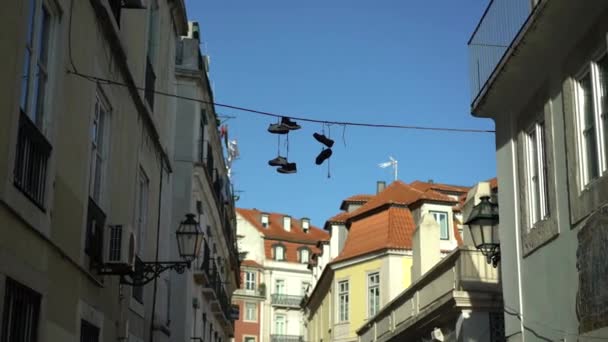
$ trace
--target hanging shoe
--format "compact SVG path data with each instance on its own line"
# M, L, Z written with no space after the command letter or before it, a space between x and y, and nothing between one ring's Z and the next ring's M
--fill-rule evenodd
M315 139L329 148L331 148L334 144L334 140L331 139L326 137L325 135L317 133L314 133L313 136Z
M290 129L288 127L281 123L276 123L274 124L270 124L269 129L268 127L268 132L275 134L285 134L289 133Z
M292 174L297 172L297 168L296 163L287 163L286 165L282 166L277 169L277 172L284 174Z
M285 126L290 130L296 130L301 128L301 126L296 123L297 122L291 120L287 117L282 117L281 122L281 124Z
M331 157L332 153L333 153L331 149L325 149L317 156L315 161L317 165L320 165L326 160L330 157Z
M277 156L277 157L267 162L271 166L284 166L288 164L288 162L286 158L281 156Z

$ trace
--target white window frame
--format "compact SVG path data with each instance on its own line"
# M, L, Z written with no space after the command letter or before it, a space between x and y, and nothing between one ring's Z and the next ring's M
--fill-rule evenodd
M285 253L285 247L282 245L275 245L274 248L274 259L277 261L282 261L286 260ZM280 255L280 259L278 251L280 250L281 251Z
M95 95L95 99L92 118L90 137L91 145L90 154L89 197L92 199L102 208L106 178L107 160L108 160L110 136L109 131L112 108L107 98L104 94L101 88L97 88Z
M284 279L276 279L275 282L275 294L285 294L285 290L286 288Z
M376 271L367 274L367 294L368 318L374 317L378 313L380 309L380 272ZM376 278L376 280L373 279Z
M546 219L549 215L548 193L547 166L546 126L544 120L533 124L525 133L525 140L524 144L525 152L525 179L526 201L528 216L528 228L533 228L536 223Z
M253 302L245 302L244 305L244 311L245 311L243 319L246 322L257 322L257 303ZM252 307L253 305L253 310L251 313L249 309L251 305Z
M28 0L27 9L28 20L33 19L27 30L24 55L24 63L22 69L22 78L20 86L19 107L36 125L45 135L49 120L49 103L52 98L51 92L52 88L51 83L54 66L55 56L56 35L59 9L56 3L50 0ZM41 30L43 10L48 16L48 25L44 35ZM41 58L41 36L46 36L45 53L45 58ZM38 83L35 79L40 72L44 79L44 84L42 88L36 89Z
M606 151L606 147L604 146L605 136L608 132L604 132L604 124L603 120L607 120L608 109L604 109L601 100L602 86L600 80L600 71L597 63L607 55L602 53L601 57L596 59L586 66L576 77L575 92L576 122L577 128L576 132L577 136L579 161L579 173L581 182L580 187L581 191L585 190L595 180L603 176L606 172L607 164ZM582 80L589 75L591 82L591 97L593 104L593 120L594 128L596 157L598 161L597 177L591 177L587 146L584 136L584 130L586 130L584 113L585 115L584 90L582 84Z
M443 240L450 240L450 232L449 213L446 211L440 211L430 210L429 213L433 215L433 217L438 224L440 229L440 239ZM443 215L445 216L446 228L446 234L445 238L442 234L442 229L440 219L439 221L438 216L442 216Z
M274 333L277 335L286 335L287 321L286 315L282 314L275 314L275 320ZM280 328L279 324L281 324Z
M302 248L300 251L300 263L306 264L309 263L310 257L310 251L306 248ZM303 257L306 256L306 258Z
M243 338L243 342L247 342L253 340L253 342L256 342L257 341L256 336L244 335Z
M337 291L338 301L338 322L344 323L349 321L349 308L350 300L349 296L350 292L349 280L342 280L337 283L338 291Z
M246 270L245 272L244 270L245 276L245 289L248 290L255 290L256 288L256 273L257 272L253 271Z

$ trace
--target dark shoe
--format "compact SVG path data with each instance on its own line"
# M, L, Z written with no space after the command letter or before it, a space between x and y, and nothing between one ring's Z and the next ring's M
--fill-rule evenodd
M333 146L334 142L333 140L326 137L325 135L317 133L314 133L313 136L315 139L329 148L330 148Z
M287 164L277 169L277 172L284 174L292 174L297 172L297 168L296 163L287 163Z
M297 122L292 121L287 117L282 117L281 124L285 126L290 130L296 130L301 128L301 126L296 123Z
M275 134L285 134L289 133L290 129L288 127L281 123L282 124L274 123L276 124L271 124L268 129L268 132Z
M288 164L288 163L287 159L281 156L279 156L275 158L267 162L271 166L284 166Z
M317 156L315 161L317 165L321 165L324 161L330 157L331 157L332 153L333 153L331 149L325 149Z

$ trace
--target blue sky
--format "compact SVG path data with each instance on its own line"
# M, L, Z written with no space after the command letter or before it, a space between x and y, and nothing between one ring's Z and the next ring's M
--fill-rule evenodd
M296 116L326 120L487 129L495 129L492 121L470 116L467 41L487 4L487 0L430 1L424 0L312 0L306 1L284 0L186 0L189 20L200 22L203 42L202 50L211 57L210 71L216 102ZM391 171L377 166L391 155L399 160L399 178L408 183L417 179L453 184L472 185L495 175L494 135L418 131L332 126L331 137L336 141L330 161L331 178L327 179L328 165L316 166L313 161L322 147L311 135L322 130L321 124L301 122L302 129L291 133L289 160L297 162L298 174L280 175L266 163L277 155L277 137L265 131L273 119L217 107L218 114L237 117L228 121L230 139L238 139L241 157L234 165L235 189L242 191L237 206L310 217L315 225L322 226L325 220L338 212L342 199L357 193L374 193L377 180L392 181Z

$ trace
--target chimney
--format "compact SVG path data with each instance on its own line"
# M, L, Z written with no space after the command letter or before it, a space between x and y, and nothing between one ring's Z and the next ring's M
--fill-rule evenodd
M265 213L261 213L261 223L264 228L268 228L269 224L269 214Z
M378 194L383 191L386 187L386 182L384 181L377 181L377 189L376 194Z
M412 282L416 281L437 263L440 261L440 228L431 213L425 213L422 217L414 233L413 242L413 255L412 278Z
M306 233L308 233L310 226L310 219L308 218L302 218L301 220L301 224L302 230Z
M283 223L284 229L285 231L290 232L291 230L291 217L289 216L284 216L283 219Z

